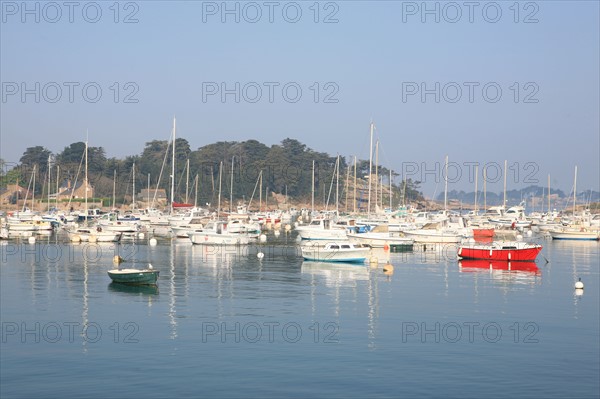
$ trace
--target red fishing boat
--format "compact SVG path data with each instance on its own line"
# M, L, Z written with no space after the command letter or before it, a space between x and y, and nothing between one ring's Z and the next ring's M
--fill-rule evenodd
M464 272L473 271L469 269L477 269L498 270L505 271L524 272L536 274L541 274L535 262L528 261L514 262L474 259L470 260L463 260L459 261L459 269Z
M543 246L536 244L530 244L525 242L513 241L498 241L487 244L477 243L459 246L458 255L460 259L480 259L489 260L512 261L534 261L541 250Z

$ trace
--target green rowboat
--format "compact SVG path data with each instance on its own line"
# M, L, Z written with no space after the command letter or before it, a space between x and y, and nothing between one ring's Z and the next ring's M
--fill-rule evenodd
M136 285L151 285L156 284L159 274L159 270L147 269L115 269L107 271L109 276L113 282L120 283Z

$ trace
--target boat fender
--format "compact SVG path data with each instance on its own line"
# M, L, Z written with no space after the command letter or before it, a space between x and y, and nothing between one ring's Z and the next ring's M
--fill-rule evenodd
M514 230L516 226L516 222L513 221L511 225L511 229L513 229Z

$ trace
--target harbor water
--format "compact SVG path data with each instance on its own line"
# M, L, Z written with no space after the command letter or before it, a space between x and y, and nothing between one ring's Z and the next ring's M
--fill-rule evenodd
M562 242L533 237L544 246L536 263L502 265L457 261L455 246L424 247L401 253L375 252L378 264L333 264L303 261L294 234L282 233L280 237L269 235L266 243L239 248L216 248L190 244L189 240L161 240L153 247L145 240L115 243L72 243L54 235L37 239L35 245L19 239L0 242L0 281L2 337L0 355L1 398L58 397L62 398L193 397L462 397L596 398L600 395L599 284L600 245L596 242ZM115 254L125 259L125 266L143 268L150 262L160 273L157 286L126 286L111 283L106 271L112 269ZM573 286L580 277L586 288L576 293ZM388 260L395 267L392 274L381 269Z

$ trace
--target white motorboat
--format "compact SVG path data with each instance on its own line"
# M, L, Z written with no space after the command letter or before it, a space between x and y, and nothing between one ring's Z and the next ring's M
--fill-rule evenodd
M322 243L313 243L301 246L302 255L305 260L332 262L364 262L367 258L369 254L370 248L361 244L357 244L346 241L336 241L332 242L329 242L323 245Z
M347 239L345 228L336 226L331 219L318 218L311 221L308 225L302 226L298 226L296 229L301 239L306 240L343 240Z
M219 221L215 222L211 221L202 229L196 230L188 234L190 239L193 244L204 245L248 245L250 241L250 235L243 233L233 233L226 230L226 223Z
M348 233L347 235L351 242L369 245L370 247L377 248L383 248L393 246L402 246L411 247L414 243L414 239L400 236L399 234L390 232L388 225L378 225L369 232L361 233Z
M114 232L106 231L99 229L95 227L83 227L72 230L68 230L67 232L71 241L96 242L113 242L121 240L122 233L118 232Z

